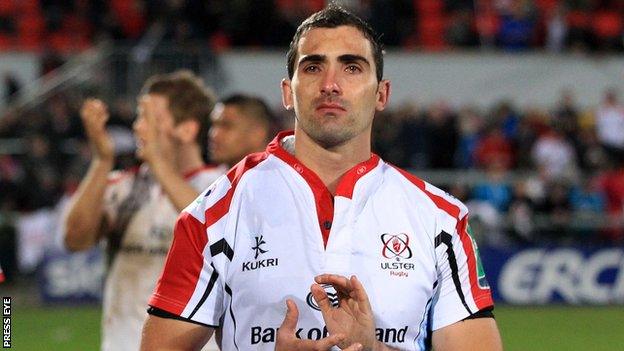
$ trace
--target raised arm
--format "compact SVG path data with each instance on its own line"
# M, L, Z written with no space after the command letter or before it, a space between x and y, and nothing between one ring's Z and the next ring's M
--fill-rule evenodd
M76 192L72 197L69 210L65 220L64 244L69 250L74 251L88 249L96 243L101 234L101 227L104 215L102 199L107 185L107 178L114 165L114 146L112 140L105 127L109 116L106 105L102 101L95 99L87 99L81 109L81 116L83 125L93 153L93 157L86 175L81 182Z
M182 174L176 165L174 147L173 143L179 143L183 142L178 138L190 138L194 139L195 134L186 130L185 128L181 128L180 135L175 137L168 135L160 128L158 120L155 115L154 100L148 95L142 98L140 102L139 115L142 124L139 128L135 122L135 132L139 135L140 141L136 156L148 163L155 177L170 200L177 210L181 211L199 195L199 191L192 187L184 178ZM197 157L196 163L201 164L201 154L198 150L196 155L185 155L182 157ZM192 121L180 122L190 125L196 122Z

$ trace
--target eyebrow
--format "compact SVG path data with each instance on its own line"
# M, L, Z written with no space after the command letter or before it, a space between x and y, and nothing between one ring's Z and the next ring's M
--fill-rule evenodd
M345 55L340 55L338 58L339 61L343 63L354 62L360 62L365 64L369 66L370 68L370 62L364 57L360 55L352 54L343 54Z
M343 54L338 57L338 61L342 63L355 62L360 62L365 64L370 67L370 62L364 57L360 55L352 54ZM308 62L324 62L328 59L326 55L316 54L311 54L313 55L308 55L301 58L298 63L298 67Z

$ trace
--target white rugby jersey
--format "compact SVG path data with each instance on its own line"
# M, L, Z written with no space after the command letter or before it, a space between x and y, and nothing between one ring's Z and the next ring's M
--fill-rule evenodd
M103 298L102 350L139 350L142 328L145 319L148 300L162 271L163 264L172 239L173 228L179 212L175 208L159 184L153 177L146 164L132 171L112 172L104 199L105 216L112 231L107 241L112 248L110 269L107 276ZM206 167L185 175L190 184L201 192L226 171L225 167Z
M286 315L285 299L292 298L300 311L297 334L301 338L317 339L328 335L322 316L309 291L315 275L333 273L349 276L355 274L362 282L368 294L375 317L377 338L387 344L405 350L425 350L430 344L431 331L449 325L493 304L490 291L479 263L477 248L469 233L466 207L453 197L413 176L380 160L376 155L349 170L342 178L333 197L318 176L282 147L280 141L289 133L280 133L264 153L250 155L211 186L183 211L176 224L173 243L150 305L198 323L222 328L222 350L274 350L277 329ZM326 288L335 302L335 291Z

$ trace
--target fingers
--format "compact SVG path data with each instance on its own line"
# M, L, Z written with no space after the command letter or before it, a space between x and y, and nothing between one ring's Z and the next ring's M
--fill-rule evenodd
M98 99L86 99L81 108L80 114L86 134L95 153L101 160L106 160L111 161L114 157L114 145L106 129L106 123L109 118L109 114L105 103Z
M315 344L315 349L318 350L328 350L334 346L338 346L344 339L344 335L340 333L330 335L326 337L316 341L308 340L309 341L314 344Z
M158 134L160 130L155 116L156 112L155 105L154 107L155 101L148 95L146 95L141 98L140 103L140 112L145 121L146 125L147 136L151 138L151 139L155 139Z
M366 310L370 310L371 308L368 297L363 285L355 275L352 275L350 279L343 276L334 274L323 274L315 277L315 281L320 284L331 284L339 294L340 298L350 297L354 299ZM327 296L323 289L317 285L317 288L311 287L312 293L317 303L323 312L322 304L326 304L329 308L331 305Z
M318 284L313 284L310 289L313 297L320 309L325 319L327 314L332 307L328 296L324 289Z
M97 99L86 99L81 108L80 114L84 124L88 132L92 132L94 128L102 128L106 123L108 119L108 115L107 106L101 100Z
M356 343L344 349L341 350L346 351L358 351L362 350L363 346L361 344L357 343Z
M281 325L280 330L282 328L286 331L294 333L297 325L299 312L297 307L293 300L287 298L286 303L287 307L287 311L284 319Z
M333 334L319 340L298 339L295 335L299 314L298 309L293 300L287 299L286 303L287 309L284 319L278 331L278 338L276 348L276 350L329 350L330 348L339 344L344 340L345 336L341 333ZM362 349L360 348L354 348L351 347L345 350L354 351Z
M371 306L366 292L362 284L356 276L352 275L350 279L350 282L353 289L350 294L351 297L358 301L361 306L361 309L369 311L373 311Z
M343 276L335 274L323 274L315 277L315 282L319 284L331 284L338 292L342 292L348 294L352 290L351 283L349 279Z

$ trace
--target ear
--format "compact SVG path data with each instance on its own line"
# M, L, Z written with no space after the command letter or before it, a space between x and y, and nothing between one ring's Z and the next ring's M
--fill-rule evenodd
M391 85L389 80L386 79L379 82L378 84L376 104L376 111L383 111L388 103L391 91Z
M284 78L281 82L282 100L283 105L286 110L292 110L294 106L293 95L291 83L292 82L288 79Z
M174 131L174 135L183 143L192 143L196 141L197 136L200 131L200 126L199 122L195 120L190 119L185 121L181 122L175 127Z

